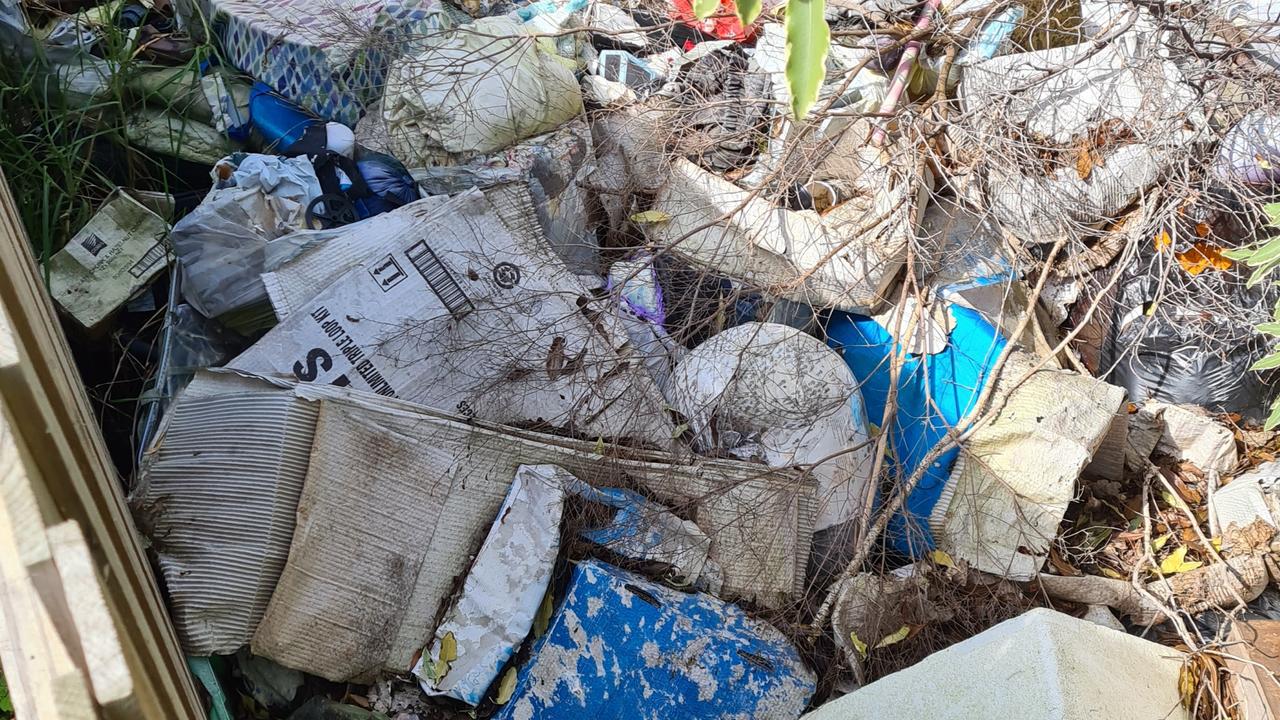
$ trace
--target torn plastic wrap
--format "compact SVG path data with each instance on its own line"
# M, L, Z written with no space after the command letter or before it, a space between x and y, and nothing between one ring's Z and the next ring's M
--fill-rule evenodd
M673 445L673 425L663 409L660 391L632 358L624 330L603 313L593 322L585 313L594 301L538 235L532 209L493 195L496 204L475 190L447 202L421 201L367 221L386 231L377 237L359 231L349 267L319 267L335 274L323 285L285 265L262 277L273 302L285 297L290 310L284 320L228 366L255 373L283 375L307 382L346 385L498 422L554 427L592 437L637 439L662 448ZM325 253L333 240L309 252Z
M1247 115L1228 131L1219 146L1213 169L1215 175L1224 182L1240 182L1257 185L1268 185L1280 179L1280 116L1264 111L1257 111Z
M596 163L590 129L585 121L579 118L552 132L531 139L489 156L478 158L464 165L438 166L413 169L413 174L423 191L431 195L452 194L476 187L486 191L504 184L517 183L527 186L543 234L570 271L576 274L600 274L599 244L595 224L589 216L590 196L580 183L595 170Z
M1275 42L1274 28L1280 19L1280 4L1273 0L1236 0L1226 4L1227 15L1234 25L1244 31L1244 36L1252 41L1248 46L1252 56L1258 60L1260 67L1275 72L1280 71L1280 43Z
M580 481L567 485L569 493L583 501L610 508L615 511L611 520L603 525L590 524L579 532L579 536L622 557L669 566L668 580L683 585L693 584L706 585L718 583L718 570L707 566L711 542L693 521L680 519L664 507L633 491L622 488L594 487Z
M646 253L640 253L632 259L615 261L610 267L607 288L613 296L619 319L658 387L665 392L668 380L675 365L688 351L670 336L665 328L666 312L662 289L654 259Z
M411 165L430 164L495 152L527 138L550 131L583 112L582 95L571 62L556 55L552 41L527 35L521 24L507 17L486 17L462 28L426 38L427 47L417 54L404 57L390 68L382 104L392 154Z
M231 141L211 125L185 118L173 112L145 106L127 117L124 131L130 143L137 148L207 166L214 164L220 158L239 149L241 144Z
M259 273L263 272L266 247L269 242L298 230L305 225L305 209L320 193L319 183L306 158L289 159L251 154L230 156L215 169L215 187L193 211L176 223L168 238L181 262L184 275L183 292L187 301L205 316L215 318L226 313L262 303L268 298Z
M736 718L789 719L798 717L816 689L815 679L789 641L771 625L749 618L741 609L705 594L684 594L594 560L576 564L566 595L545 634L533 648L530 658L520 669L511 699L498 710L494 720L550 720L556 718L641 718L647 720L728 720Z
M1131 401L1139 403L1151 399L1176 404L1195 404L1213 411L1236 412L1261 421L1276 390L1249 368L1268 353L1268 338L1254 330L1253 324L1271 320L1271 310L1280 294L1273 288L1262 285L1248 289L1236 268L1226 272L1208 271L1193 276L1173 266L1167 254L1146 253L1123 272L1114 302L1104 301L1097 312L1107 331L1099 355L1099 373L1107 373L1108 380L1125 388Z
M154 543L184 649L193 654L232 652L258 631L254 653L327 678L344 679L383 667L403 673L434 632L438 609L468 567L473 550L496 515L519 465L556 464L588 483L629 477L667 506L688 508L712 543L709 558L722 569L724 595L778 608L800 597L817 499L815 484L798 474L734 461L696 459L605 446L481 423L432 409L349 389L303 384L291 388L224 372L200 374L170 409L131 501L139 524ZM293 535L295 516L308 525L306 534ZM235 486L236 493L209 493L209 488ZM304 477L309 501L299 514ZM429 482L404 484L403 477L426 478ZM258 626L271 601L270 621Z
M581 482L555 465L523 466L518 468L508 493L468 574L460 595L435 632L435 638L413 669L427 695L452 697L474 706L479 704L484 694L528 634L551 577L560 545L560 527L566 489ZM450 644L452 659L443 657L443 645Z

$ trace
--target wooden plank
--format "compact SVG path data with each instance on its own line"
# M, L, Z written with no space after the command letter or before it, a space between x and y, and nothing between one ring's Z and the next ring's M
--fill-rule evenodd
M116 623L107 604L86 540L77 523L68 520L47 529L47 534L58 575L77 634L94 698L102 708L106 717L124 720L145 714L137 697L130 669L116 629Z
M0 172L0 303L9 315L9 354L18 356L18 363L0 367L0 394L14 417L22 419L14 431L25 445L43 481L36 493L45 525L71 518L83 529L113 617L119 624L121 646L130 665L138 696L149 706L143 719L172 720L204 717L204 712L167 615L153 575L143 553L116 474L108 456L55 313L41 281L8 187Z
M54 614L42 599L20 554L17 540L23 531L18 530L8 502L0 502L0 612L5 630L5 647L0 652L0 658L18 717L63 720L98 718L84 674L83 660L75 657L76 645L68 643L64 633L56 627ZM27 472L17 440L6 417L0 416L0 482L6 488L20 488L27 483ZM43 537L43 528L37 531Z

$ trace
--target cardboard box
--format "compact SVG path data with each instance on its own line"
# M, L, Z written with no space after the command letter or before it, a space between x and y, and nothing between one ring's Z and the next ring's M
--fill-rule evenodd
M59 306L86 328L94 328L144 287L170 263L170 257L164 241L169 228L165 221L121 190L116 190L82 229L48 262L50 293Z
M292 667L339 681L385 667L403 673L434 632L438 611L467 570L520 465L556 464L588 484L613 485L631 480L667 507L682 508L711 540L710 558L722 567L724 596L778 608L801 597L817 501L816 485L798 472L768 469L752 464L624 449L472 421L457 415L349 388L308 384L291 386L225 373L201 373L172 407L146 465L133 503L152 539L173 601L175 623L189 653L209 653L215 645L201 640L214 634L222 647L253 640L255 652ZM274 435L266 428L265 407L287 408ZM280 577L268 609L263 589L274 584L273 573ZM298 530L292 533L290 507L297 508ZM295 484L300 470L306 473L301 493ZM282 571L276 562L286 552L288 559Z

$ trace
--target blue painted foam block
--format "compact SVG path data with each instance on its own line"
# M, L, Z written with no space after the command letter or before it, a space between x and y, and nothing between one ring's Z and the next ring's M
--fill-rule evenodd
M816 688L814 675L806 668L792 644L771 625L749 618L741 609L708 595L682 593L595 560L576 565L567 593L544 636L535 645L530 658L520 670L513 695L494 717L498 720L622 719L631 720L795 720L803 711Z
M990 370L1005 346L1005 340L979 312L953 304L949 309L954 322L946 349L934 354L907 355L897 381L897 410L891 426L892 470L897 478L909 478L936 444L970 411L989 378ZM858 381L869 421L878 425L882 421L889 394L891 357L898 350L890 333L875 320L866 316L837 312L831 316L827 329L830 346L839 351ZM948 480L959 450L954 448L940 456L926 471L905 504L905 512L894 515L885 531L894 549L917 558L935 546L927 521Z

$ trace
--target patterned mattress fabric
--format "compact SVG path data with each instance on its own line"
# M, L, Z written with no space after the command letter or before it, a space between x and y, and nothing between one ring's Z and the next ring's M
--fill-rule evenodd
M466 14L438 0L223 0L206 0L206 16L211 18L227 60L237 68L266 83L288 99L323 118L353 126L368 106L382 95L386 64L401 52L412 37L445 30L467 19Z

